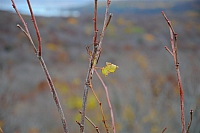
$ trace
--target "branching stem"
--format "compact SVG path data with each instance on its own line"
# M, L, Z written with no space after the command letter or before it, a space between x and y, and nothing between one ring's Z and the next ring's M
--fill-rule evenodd
M90 88L97 101L98 102L100 107L103 120L102 119L103 122L107 133L109 133L108 126L107 126L105 117L103 109L102 104L96 94L94 90L92 85L90 85ZM96 70L95 71L96 73Z
M30 1L28 0L27 1L31 15L31 18L34 25L35 30L37 35L38 41L38 49L36 48L31 36L28 29L27 25L24 20L20 13L18 11L14 2L14 0L11 0L13 8L14 8L17 14L21 20L23 24L25 29L24 29L19 25L17 25L24 33L28 38L30 42L33 46L34 51L37 56L39 61L41 65L43 70L44 70L47 81L50 87L50 92L51 90L52 95L57 107L58 111L60 115L61 120L63 127L65 133L69 133L68 128L64 114L60 103L59 100L57 93L52 80L47 68L44 61L42 57L42 48L41 39L39 31L36 20L31 7Z
M164 12L162 10L162 15L163 15L169 27L170 33L170 40L172 49L172 53L166 46L165 48L167 48L166 50L172 55L174 59L174 63L176 70L178 84L180 92L180 101L181 115L182 131L182 133L186 133L185 121L184 108L184 93L182 85L181 77L179 67L178 57L177 52L178 54L177 39L177 32L176 34L172 26L171 21L169 21L169 20L166 16Z
M97 133L100 133L99 128L95 125L93 121L86 116L85 117L89 122L89 124L90 122L92 126L96 129ZM83 114L81 113L83 112L79 111L80 114Z
M111 104L109 95L107 87L101 77L95 69L95 72L102 84L105 90L106 94L107 101L110 109L110 111L112 122L112 128L114 133L116 133L115 124L114 118L114 114L112 109L112 105Z
M82 108L81 121L79 125L80 125L80 132L83 133L84 133L85 127L85 122L86 108L88 93L88 91L90 87L89 85L92 83L92 78L96 64L97 64L100 57L102 47L102 43L105 31L110 21L110 19L108 23L108 19L109 15L108 12L109 10L110 0L107 0L106 12L105 15L103 29L101 34L100 35L100 39L98 43L97 39L97 35L98 31L97 26L97 1L99 0L94 0L94 19L93 17L94 25L94 29L93 46L93 51L90 57L89 65L87 75L85 81L84 91L83 96Z

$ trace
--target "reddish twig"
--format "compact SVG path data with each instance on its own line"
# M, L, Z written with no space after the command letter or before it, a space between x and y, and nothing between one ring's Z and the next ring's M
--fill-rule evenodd
M97 47L98 47L97 44L97 21L96 23L97 19L97 0L95 0L94 9L94 19L93 17L94 25L94 31L93 44L94 48L93 46L93 51L90 56L92 56L90 58L89 66L87 74L85 81L84 91L83 98L82 108L81 121L79 125L80 125L80 132L83 133L85 128L85 126L84 128L85 124L86 108L87 98L88 94L89 86L91 83L92 77L94 70L95 69L91 66L96 65L96 63L94 63L94 59L95 61L94 57L96 57L91 55L95 55L96 53L94 52L98 51L94 49Z
M102 42L105 32L105 31L107 28L113 15L111 14L109 14L109 8L111 1L109 0L107 0L106 9L104 21L104 24L100 37L99 45L101 46Z
M114 116L111 103L110 100L108 91L107 87L102 79L96 70L95 68L95 72L102 84L105 90L106 94L107 101L110 109L110 111L112 122L112 128L114 133L116 132L115 125Z
M103 121L102 119L103 122L107 133L109 133L108 126L107 126L105 117L103 109L102 104L96 94L94 90L92 85L89 85L90 88L97 101L99 104L101 111L102 117ZM95 70L96 70L96 69L95 68Z
M68 128L63 111L60 103L59 100L57 93L52 80L47 68L44 61L42 57L42 50L41 39L37 25L34 15L32 11L31 5L29 1L30 0L27 0L27 4L28 3L31 14L32 19L36 32L38 40L38 49L36 48L28 29L27 25L24 20L20 13L18 11L14 2L14 0L11 0L12 4L12 5L22 22L25 28L25 30L19 25L17 25L25 34L28 38L30 42L33 46L35 53L35 55L36 53L39 60L43 70L44 70L47 81L50 87L50 90L53 96L53 98L56 104L58 111L60 115L61 120L63 125L64 132L67 133L68 133Z
M163 133L166 131L167 127L165 127L162 132Z
M93 17L94 25L94 33L93 42L94 48L97 44L98 46L97 37L98 30L97 27L97 0L95 0L94 9L94 19Z
M23 18L17 9L15 4L14 1L15 0L11 0L12 4L13 7L15 11L19 17L22 22L24 26L25 30L22 30L22 27L21 29L26 35L33 46L35 54L37 54L37 50L34 44L28 29L27 24L24 20ZM20 28L18 24L17 26Z
M175 33L175 32L170 21L169 20L166 16L164 12L162 10L162 15L163 15L169 27L170 33L170 40L172 49L172 53L167 47L167 51L173 56L174 60L174 64L176 69L178 84L180 92L180 99L181 113L181 117L182 129L182 133L185 133L186 132L185 123L184 107L184 93L182 85L181 77L179 67L178 57L177 55L178 51L177 44L177 33Z
M192 121L193 110L190 110L190 121L188 125L187 132L185 133L189 133L189 131Z
M40 57L41 57L42 51L41 38L39 30L37 24L34 14L32 10L32 8L29 0L27 0L28 5L31 15L31 19L33 23L36 33L38 41L38 51L37 56Z
M37 55L37 48L36 48L34 43L30 35L31 34L28 34L18 23L17 26L18 27L22 30L29 40L33 47L36 55Z
M56 104L58 111L60 115L61 120L63 125L64 132L66 133L70 132L68 130L68 128L64 114L64 113L61 106L56 90L52 80L46 66L44 61L43 58L38 56L38 58L45 73L46 77L47 80L50 87L50 90L53 96L53 98Z
M107 0L106 12L105 15L103 28L102 32L100 36L100 40L98 43L97 39L97 35L98 31L97 26L97 0L95 0L94 9L94 19L93 17L94 25L94 29L93 46L93 51L90 56L89 66L88 69L87 75L85 81L84 91L83 96L82 108L82 112L80 126L80 132L83 133L84 133L85 127L85 123L86 107L88 92L89 89L92 82L92 78L96 64L97 64L100 56L102 47L101 47L104 35L104 33L110 21L110 18L108 22L108 18L109 16L108 14L110 2L110 0ZM110 16L112 16L111 14Z
M173 57L173 54L170 49L166 46L164 47Z

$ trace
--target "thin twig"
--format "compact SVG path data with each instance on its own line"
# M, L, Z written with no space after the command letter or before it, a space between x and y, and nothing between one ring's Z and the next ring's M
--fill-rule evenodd
M94 33L93 42L94 48L97 44L98 46L97 39L97 35L98 31L97 26L97 0L95 0L94 9L94 19L93 17L94 25Z
M167 23L170 28L170 30L171 28L174 35L175 33L175 32L172 26L170 21L169 20L166 16L163 10L162 12L161 12L165 19Z
M81 127L81 123L78 121L75 122Z
M193 112L193 110L190 110L190 121L188 125L187 132L185 133L189 133L190 125L191 127L192 120L193 116L192 118Z
M15 0L11 0L12 4L13 7L15 11L19 17L23 24L25 29L23 32L24 32L32 44L34 49L35 54L37 54L37 50L34 44L32 43L33 41L30 34L28 29L27 24L24 20L23 18L17 9L15 4L14 1Z
M83 95L82 108L81 120L80 125L80 132L83 133L84 133L85 128L85 124L86 108L87 98L88 94L89 86L91 83L92 77L94 70L93 66L97 65L96 64L95 62L94 64L95 56L94 56L96 53L95 48L97 44L97 21L96 23L97 19L97 0L95 0L94 7L94 19L93 17L94 25L94 31L93 44L94 48L93 46L93 52L91 54L89 64L87 75L85 81L84 91Z
M61 120L63 125L64 132L66 133L70 132L68 130L68 128L64 114L59 100L56 90L50 75L43 59L43 58L38 56L38 58L45 73L46 77L47 80L50 87L50 90L53 96L53 98L56 104L58 111L60 115Z
M163 133L166 131L167 127L165 127L162 132Z
M29 35L18 23L17 26L18 27L22 30L29 40L35 50L37 51L37 49L34 44L33 40L32 40L30 36L29 38ZM34 53L37 54L37 52Z
M105 117L103 109L102 104L96 94L94 90L92 85L90 85L90 88L97 101L98 102L100 107L103 120L102 119L103 122L107 133L109 133L108 126L107 126Z
M95 72L102 84L105 90L106 94L107 101L110 109L110 111L112 122L112 128L114 133L116 132L115 125L114 116L111 103L110 100L110 99L107 87L102 79L96 70L95 71Z
M38 51L37 56L40 57L41 57L42 53L42 49L41 38L39 30L37 24L34 14L32 10L32 8L29 0L27 0L28 5L31 15L31 19L33 23L36 33L38 41Z
M96 129L97 133L100 133L98 126L95 125L94 122L93 123L91 119L89 119L86 115L85 117L89 122L89 124L90 122L92 126ZM80 114L83 114L81 113L83 112L79 111Z
M100 37L99 45L101 46L102 44L103 39L105 32L105 31L108 26L107 24L109 24L110 20L108 22L108 18L112 19L111 18L112 16L111 14L109 18L109 8L111 1L112 0L107 0L106 9L104 21L103 27Z
M182 85L181 77L179 67L179 65L177 51L178 51L177 44L177 32L176 34L172 26L170 21L169 20L166 16L164 12L162 10L162 15L163 15L169 27L170 33L170 40L173 54L171 53L169 54L173 55L175 68L176 68L176 72L177 76L178 84L180 92L180 100L181 116L182 132L183 133L187 132L186 131L185 122L184 107L184 93Z
M166 46L164 47L173 57L173 54L170 49Z
M12 5L22 22L25 28L25 30L19 25L17 25L24 33L28 38L30 42L33 46L35 53L36 53L41 65L43 70L44 70L46 78L50 87L50 90L53 96L53 98L56 104L58 111L59 112L63 127L65 133L68 133L68 128L63 111L60 103L59 100L57 93L52 80L45 63L41 55L41 46L42 48L41 43L41 39L37 25L34 15L32 11L31 5L29 1L30 0L27 0L31 14L32 20L37 34L38 40L38 53L34 43L33 42L30 34L26 24L23 18L19 12L18 11L14 2L14 0L10 0L12 1Z
M104 32L107 28L110 22L113 15L114 14L110 13L106 24L104 30L103 28Z
M175 46L175 41L177 40L174 39L174 35L171 28L169 26L170 34L170 38L172 50L174 60L174 64L177 66L175 66L177 70L177 67L178 61L177 56L177 51L176 53L177 49L177 46ZM171 25L171 22L170 23Z

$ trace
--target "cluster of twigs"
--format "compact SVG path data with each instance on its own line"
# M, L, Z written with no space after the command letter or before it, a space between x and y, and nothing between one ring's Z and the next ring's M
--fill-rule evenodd
M76 121L80 126L80 131L84 133L85 125L85 119L86 119L95 127L97 132L99 132L99 130L97 126L86 116L86 107L88 92L89 88L91 89L100 106L102 114L103 122L107 132L109 132L102 106L101 102L100 101L95 93L93 88L92 85L92 77L94 72L94 70L104 87L106 92L107 101L110 108L112 123L112 128L114 133L115 133L114 118L111 103L109 97L107 88L105 84L97 72L95 67L98 62L101 52L102 47L102 43L105 31L107 28L111 19L112 15L113 14L109 14L109 6L111 1L107 0L105 17L102 32L101 31L99 42L98 39L97 18L97 1L99 0L95 0L94 12L94 16L93 20L94 22L94 29L93 46L93 50L90 55L90 59L89 66L84 89L83 102L82 111L80 111L81 116L81 122ZM42 57L42 45L40 33L37 24L31 5L29 0L27 0L27 3L30 11L31 17L36 33L38 41L38 45L37 48L29 32L29 30L27 24L17 9L16 4L15 6L14 0L11 0L13 8L14 8L17 14L21 20L24 27L24 28L18 24L17 26L22 30L29 40L33 47L35 53L45 73L46 77L47 80L50 87L50 90L53 96L53 98L57 106L58 111L63 125L64 132L67 133L69 132L65 117L60 103L58 98L57 93L50 75L44 61Z
M29 40L33 47L35 53L45 73L47 81L50 87L50 92L51 90L52 95L57 107L58 111L59 112L63 127L65 133L69 133L68 128L64 114L60 103L59 100L55 87L52 80L45 63L42 57L42 45L40 33L38 28L36 20L29 0L27 0L27 3L30 11L31 17L31 19L33 23L36 33L38 41L38 47L36 47L31 36L29 32L29 30L26 23L21 15L17 9L16 5L15 4L14 0L11 0L13 8L14 8L17 14L21 20L24 27L23 29L19 24L17 26L22 30Z
M108 103L110 110L112 122L112 128L114 133L115 133L114 115L113 114L111 103L109 97L107 88L103 81L99 75L96 70L96 66L99 60L102 48L102 43L105 32L109 24L112 17L112 14L109 14L109 6L111 2L110 0L107 0L106 7L106 9L104 21L102 32L100 34L99 38L100 38L98 42L98 32L99 30L97 28L97 6L98 0L94 0L94 19L93 17L94 25L94 29L93 46L93 50L92 52L88 52L90 56L88 70L85 82L83 98L81 118L81 122L77 124L81 125L80 126L80 132L83 133L84 133L85 127L86 108L88 92L89 89L91 89L100 106L103 120L104 125L107 133L109 132L108 128L102 107L102 104L98 98L95 93L92 85L92 81L93 73L95 72L103 85L106 92L106 95Z
M102 106L102 104L95 93L95 92L92 85L92 78L94 73L94 71L102 84L105 90L107 100L110 111L112 122L112 129L114 133L116 132L115 129L115 125L113 112L112 107L109 96L107 87L98 73L96 69L96 66L99 60L101 53L102 47L102 43L104 36L106 30L109 24L113 14L109 14L109 6L111 1L107 0L106 4L106 8L104 21L103 28L100 34L98 34L99 30L97 28L97 8L98 0L94 0L94 19L93 17L94 25L93 50L89 52L89 48L87 49L90 56L88 70L85 82L83 97L82 109L79 113L81 114L81 122L75 121L79 124L81 133L84 133L85 129L85 119L87 119L93 126L96 130L97 133L100 133L98 126L95 125L86 115L86 111L87 99L89 90L90 88L100 106L103 122L107 133L109 132L104 113ZM14 8L17 14L21 20L24 27L24 28L18 24L17 27L18 27L22 30L29 40L33 47L35 53L45 73L48 84L49 84L52 95L57 107L62 122L63 128L65 133L69 133L68 128L64 114L55 88L42 56L42 45L40 33L37 24L35 17L33 13L31 5L29 0L27 0L27 3L30 11L31 17L36 33L38 41L38 43L37 48L29 32L29 30L27 24L17 9L16 4L15 6L14 0L11 0L13 8ZM180 101L181 115L182 133L189 133L189 131L192 121L192 115L193 111L191 109L190 114L190 120L186 131L184 108L184 93L180 74L178 58L177 37L178 36L175 32L170 21L169 20L166 16L164 12L161 13L164 17L169 27L170 33L171 51L166 45L165 48L173 57L177 76L178 85L180 92ZM167 128L165 127L162 132L163 133L165 132ZM98 39L99 36L99 41Z
M184 91L182 85L181 77L179 67L180 63L178 61L178 45L177 40L178 34L175 32L173 27L172 26L171 22L167 17L163 11L162 10L162 15L163 15L169 27L170 33L170 39L172 51L166 46L165 47L166 50L173 56L174 62L175 67L177 76L178 85L180 93L180 102L181 116L182 132L183 133L189 133L189 131L192 121L192 115L193 111L191 109L190 114L190 121L188 125L187 132L186 129L185 123L184 106ZM164 128L163 131L164 132L167 128Z

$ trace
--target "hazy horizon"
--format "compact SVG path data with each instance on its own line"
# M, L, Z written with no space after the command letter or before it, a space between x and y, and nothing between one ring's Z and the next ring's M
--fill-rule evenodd
M67 11L67 9L75 7L80 7L88 4L93 1L91 0L42 0L44 1L37 0L33 0L35 1L30 1L33 8L34 14L38 16L72 16L77 16L80 14L77 12L71 12ZM15 2L16 6L20 12L20 13L25 14L29 14L29 10L26 1L18 0L13 1ZM2 0L0 6L0 10L8 11L13 12L14 12L14 8L13 10L11 1L6 0ZM63 12L63 10L64 10L66 11ZM62 13L61 11L62 10Z

